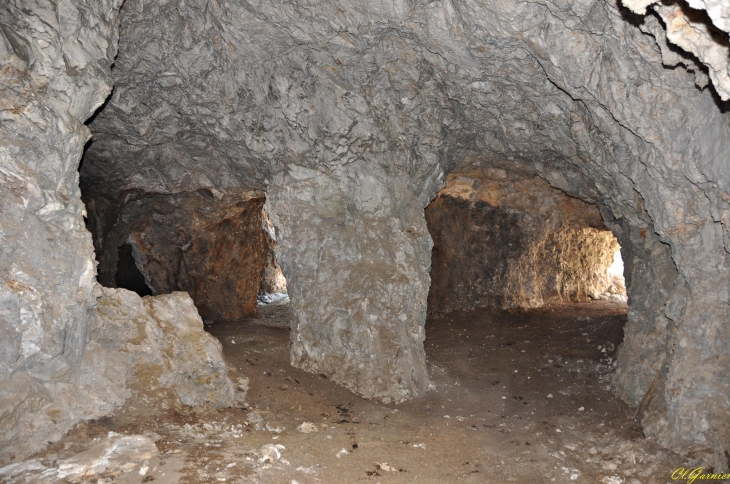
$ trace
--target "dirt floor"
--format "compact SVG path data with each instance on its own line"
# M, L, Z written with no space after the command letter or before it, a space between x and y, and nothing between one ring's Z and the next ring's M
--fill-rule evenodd
M129 445L130 453L119 465L88 479L71 478L69 482L119 483L154 482L157 483L259 482L261 483L671 483L671 472L684 462L645 438L633 418L634 411L612 394L610 386L616 348L622 339L626 305L602 301L523 311L470 310L427 321L425 346L434 389L415 401L388 406L365 400L318 375L303 372L289 366L289 306L269 306L262 309L262 317L239 322L217 323L205 328L222 342L229 363L250 379L246 409L192 409L177 405L152 411L128 406L113 417L78 425L68 437L37 457L37 462L49 467L82 451L92 453L112 437L118 445ZM146 444L118 443L124 435L142 435ZM16 478L16 482L59 482L58 480ZM133 446L148 446L146 454Z

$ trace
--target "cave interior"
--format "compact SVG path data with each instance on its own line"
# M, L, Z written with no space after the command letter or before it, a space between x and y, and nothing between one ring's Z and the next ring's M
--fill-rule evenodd
M730 2L602 0L519 2L508 0L236 3L214 0L70 0L34 3L12 0L0 8L2 114L0 158L0 300L0 476L19 483L93 475L176 482L180 479L290 481L389 476L395 481L480 479L509 462L522 466L514 478L635 484L666 479L677 467L701 467L711 474L730 471L730 228ZM117 456L100 467L88 461L94 452ZM429 450L434 461L414 453Z

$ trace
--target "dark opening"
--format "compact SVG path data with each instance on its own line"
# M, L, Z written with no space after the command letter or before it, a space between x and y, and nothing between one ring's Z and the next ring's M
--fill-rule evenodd
M130 244L125 244L118 248L118 261L115 279L117 287L127 289L135 292L141 296L149 296L154 294L146 283L143 275L137 266L133 254L132 248Z

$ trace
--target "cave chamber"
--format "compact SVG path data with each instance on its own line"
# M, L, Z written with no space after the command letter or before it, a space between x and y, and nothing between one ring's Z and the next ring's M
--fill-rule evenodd
M582 279L569 267L536 281L544 251L574 251L575 234L609 230L621 245L629 307L612 388L631 407L646 402L640 417L645 433L665 447L726 469L730 449L728 263L730 203L730 125L727 104L727 19L713 7L691 13L689 5L583 0L571 4L499 1L252 4L210 1L75 0L58 4L9 2L0 9L0 55L7 59L2 75L2 267L0 464L26 456L60 438L75 422L108 414L154 381L171 385L185 404L234 405L244 388L227 376L219 345L203 332L200 317L228 319L255 312L273 241L292 304L290 359L294 367L327 377L366 398L389 404L423 397L431 384L423 345L430 290L433 309L492 300L503 306L533 306L559 299L585 298L603 290L599 279ZM508 245L474 256L502 260L502 267L484 263L454 284L431 266L433 244L424 210L431 204L433 220L459 238L465 204L474 227L498 228ZM539 207L534 224L511 223L521 203ZM554 189L564 193L563 210L551 210L545 194ZM121 284L149 290L151 298L113 288ZM166 369L162 376L133 370L137 365ZM273 227L264 231L263 207ZM438 195L444 185L457 196ZM551 225L552 240L539 231Z

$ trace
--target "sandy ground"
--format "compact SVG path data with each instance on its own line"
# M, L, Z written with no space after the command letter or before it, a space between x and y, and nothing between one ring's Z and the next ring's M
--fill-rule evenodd
M622 338L626 307L618 303L596 302L525 311L474 310L428 320L426 350L434 389L415 401L388 406L364 400L323 377L297 370L288 365L289 306L267 306L259 319L213 324L205 328L223 343L226 360L250 379L246 408L216 410L169 405L155 410L126 407L112 417L79 425L65 438L35 460L50 469L79 452L103 454L110 447L109 432L142 436L153 451L144 453L131 442L127 455L86 478L70 475L64 481L27 472L11 479L16 482L175 483L254 482L265 483L419 483L472 482L647 484L672 482L670 474L683 460L645 439L633 417L635 412L611 393L615 351Z

